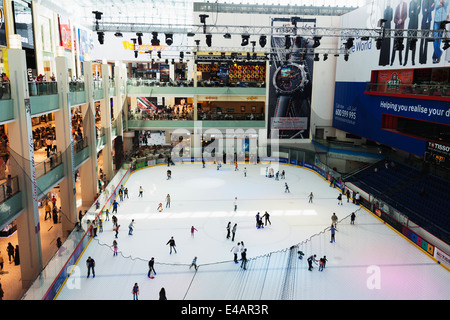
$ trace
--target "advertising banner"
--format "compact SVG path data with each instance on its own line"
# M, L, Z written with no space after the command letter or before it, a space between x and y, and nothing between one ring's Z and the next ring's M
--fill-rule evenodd
M63 19L62 17L58 17L58 21L60 34L60 45L66 49L67 50L71 51L72 49L72 34L70 26L68 20Z
M313 54L307 53L307 49L311 48L313 44L313 40L300 37L292 37L286 38L283 34L288 32L293 33L293 26L290 19L282 18L274 18L272 21L273 33L271 37L272 52L275 52L270 69L268 105L268 134L269 138L289 139L310 139L310 133L311 105L312 87L313 63ZM316 24L316 19L299 19L298 23L305 24L314 28ZM280 136L272 136L276 131Z

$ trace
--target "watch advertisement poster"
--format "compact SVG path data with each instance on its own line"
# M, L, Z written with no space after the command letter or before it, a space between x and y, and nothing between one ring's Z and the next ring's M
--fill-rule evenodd
M293 35L296 34L296 26L316 28L316 19L305 19L297 18L295 22L288 18L274 18L272 21L271 50L272 54L270 58L271 64L269 72L269 79L268 84L269 88L267 121L268 125L268 138L275 139L310 139L311 100L312 92L313 56L310 50L314 40ZM274 136L277 132L279 136Z

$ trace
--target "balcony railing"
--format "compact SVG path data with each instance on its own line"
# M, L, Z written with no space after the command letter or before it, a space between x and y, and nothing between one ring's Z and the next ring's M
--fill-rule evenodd
M61 152L57 152L57 153L53 155L41 162L36 164L35 167L36 175L36 179L38 179L46 174L58 166L62 163L62 159Z
M366 83L366 92L393 94L405 95L404 94L410 95L431 96L437 96L450 97L450 83L433 83L411 84L404 84L386 83L382 84L378 83Z
M0 99L4 100L8 100L12 98L11 97L10 83L6 81L0 83Z
M0 203L2 203L20 191L18 178L19 177L15 176L13 177L9 177L5 183L0 184Z
M73 81L69 82L69 91L72 92L78 92L85 91L85 85L84 81Z
M34 82L34 81L28 83L30 96L36 96L49 95L58 94L58 91L57 82Z

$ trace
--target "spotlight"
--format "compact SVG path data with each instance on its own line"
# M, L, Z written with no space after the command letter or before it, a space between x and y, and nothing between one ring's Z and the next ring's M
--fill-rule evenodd
M142 45L142 38L143 34L140 32L136 33L136 34L138 38L137 38L139 46L140 45Z
M206 37L206 43L208 47L211 47L212 43L212 36L211 34L207 34Z
M316 53L314 55L314 61L320 61L319 55L320 54Z
M347 61L348 61L349 55L348 53L344 55L344 60Z
M242 35L241 38L242 36L241 46L247 46L249 43L249 35Z
M376 46L377 50L380 50L382 45L383 39L384 38L376 38Z
M289 35L285 35L285 49L290 49L291 45L292 45L290 36Z
M328 55L326 52L323 56L323 61L326 61L328 59Z
M207 23L206 22L206 18L207 18L210 16L208 15L203 14L199 16L200 18L200 22L203 24Z
M227 39L231 39L231 34L230 33L226 33L225 35L224 33L224 38Z
M399 39L395 39L394 44L394 50L396 50L400 51L404 50L404 48L403 39L401 38L397 38Z
M182 60L184 57L184 52L180 52L180 55L179 55Z
M157 51L157 56L160 60L161 56L161 51Z
M445 39L443 42L443 49L444 51L448 49L449 47L450 49L450 41L449 39Z
M189 32L187 34L188 37L194 37L195 35L195 33Z
M353 46L353 44L354 38L348 38L346 43L344 43L346 49L348 50L352 48Z
M154 46L159 46L160 44L160 42L158 38L158 33L156 32L152 32L152 36L151 45Z
M320 46L320 41L322 37L320 36L315 36L314 38L313 36L314 43L312 47L312 48L316 48Z
M441 21L439 25L439 29L442 30L444 30L446 28L446 24L450 23L450 21L446 20L442 21Z
M264 48L267 43L267 37L265 35L261 35L263 36L260 36L259 41L260 46L263 48Z
M99 43L102 45L104 44L104 32L97 32L98 38Z
M101 17L103 13L98 11L93 11L91 12L95 15L95 19L97 20L101 20Z
M138 51L136 50L135 49L134 54L135 58L139 57L138 56Z
M123 34L120 32L116 32L114 35L117 37L123 37Z
M172 45L173 43L173 34L169 33L166 33L165 36L165 41L168 46Z
M295 39L295 46L298 48L302 47L302 44L303 38L299 36L298 35Z
M410 50L413 50L411 51L415 50L417 41L417 38L413 38L412 40L411 38L410 45Z

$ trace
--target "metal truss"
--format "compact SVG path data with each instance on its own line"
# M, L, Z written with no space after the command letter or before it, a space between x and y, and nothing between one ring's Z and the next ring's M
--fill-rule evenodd
M320 27L302 26L237 26L211 25L203 24L190 26L182 25L163 25L104 22L100 22L97 26L94 27L94 31L105 32L140 32L149 34L153 32L164 33L185 33L194 36L209 34L217 34L222 35L226 34L233 35L239 35L258 36L265 35L284 36L288 35L292 36L311 37L330 37L362 39L394 38L408 39L406 38L425 39L449 39L449 30L424 30L407 29L405 30L376 28L378 29Z

